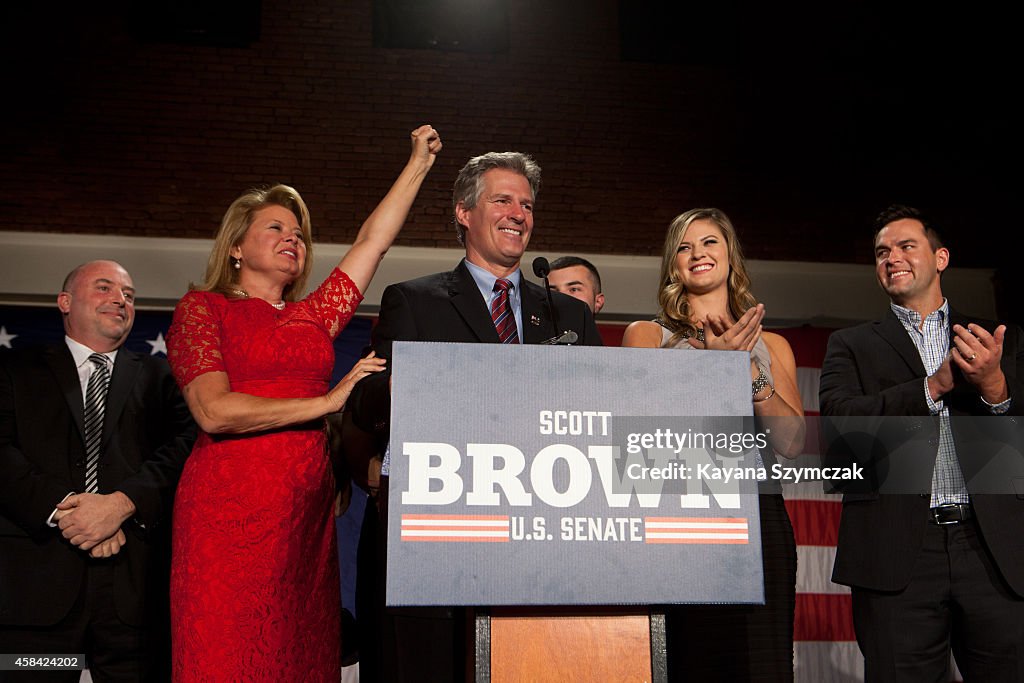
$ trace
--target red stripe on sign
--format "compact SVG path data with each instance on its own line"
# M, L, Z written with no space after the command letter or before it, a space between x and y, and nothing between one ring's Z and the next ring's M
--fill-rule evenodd
M470 524L449 522L444 524L427 524L425 523L413 524L403 522L402 527L402 531L411 530L440 530L463 531L479 531L491 533L499 532L508 533L509 526L506 524Z
M443 515L410 514L402 515L400 534L402 541L419 542L508 542L510 538L510 524L508 516L498 515Z
M646 525L653 522L666 523L696 523L719 524L729 523L732 524L747 524L747 518L708 518L686 517L648 517L644 519Z
M509 536L499 537L492 537L488 536L482 537L478 536L470 537L453 537L443 536L429 537L407 536L403 535L401 540L404 542L450 542L499 543L510 542Z
M744 518L699 518L677 517L649 517L645 520L645 543L652 544L747 544L749 540L748 520Z
M661 538L649 535L645 539L645 543L650 544L749 544L749 539L716 539L712 538L704 539L698 539L688 538L684 539L670 538Z
M851 599L850 594L797 594L794 628L794 641L855 641L855 637L852 618Z
M502 515L441 515L419 514L402 514L402 520L453 520L457 521L466 520L493 521L501 521L508 522L510 517Z
M785 504L791 520L797 545L818 546L833 546L837 545L839 522L841 517L842 505L841 501L805 500L786 500Z

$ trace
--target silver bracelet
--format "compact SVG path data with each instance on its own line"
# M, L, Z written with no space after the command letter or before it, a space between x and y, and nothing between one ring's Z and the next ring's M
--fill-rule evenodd
M762 369L759 369L759 374L752 382L752 398L762 391L769 385L767 377Z

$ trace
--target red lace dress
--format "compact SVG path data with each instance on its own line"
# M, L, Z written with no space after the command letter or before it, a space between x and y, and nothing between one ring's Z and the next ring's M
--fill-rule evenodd
M322 421L263 433L217 436L201 433L186 464L176 494L173 518L173 550L171 586L173 667L174 681L329 681L337 683L340 675L340 589L332 503L335 491ZM332 342L351 317L362 296L347 275L337 269L313 294L279 311L260 299L230 299L210 292L188 292L178 304L167 340L169 360L178 383L184 387L203 372L226 371L233 391L266 397L313 397L326 393L334 362Z

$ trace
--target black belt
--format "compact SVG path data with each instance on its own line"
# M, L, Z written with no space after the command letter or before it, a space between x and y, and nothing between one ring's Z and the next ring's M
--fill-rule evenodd
M958 524L973 518L973 513L970 504L944 504L930 509L930 514L933 521L939 525L949 525Z

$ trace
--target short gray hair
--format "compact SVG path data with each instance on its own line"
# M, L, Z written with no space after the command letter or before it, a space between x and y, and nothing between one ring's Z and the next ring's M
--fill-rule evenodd
M541 170L539 165L528 155L517 152L490 152L470 159L461 169L454 184L452 206L454 215L460 202L466 209L472 209L477 205L484 188L482 177L486 172L496 168L509 170L524 176L528 181L535 201L539 192L541 181ZM464 245L465 227L458 222L457 214L454 218L459 243Z

